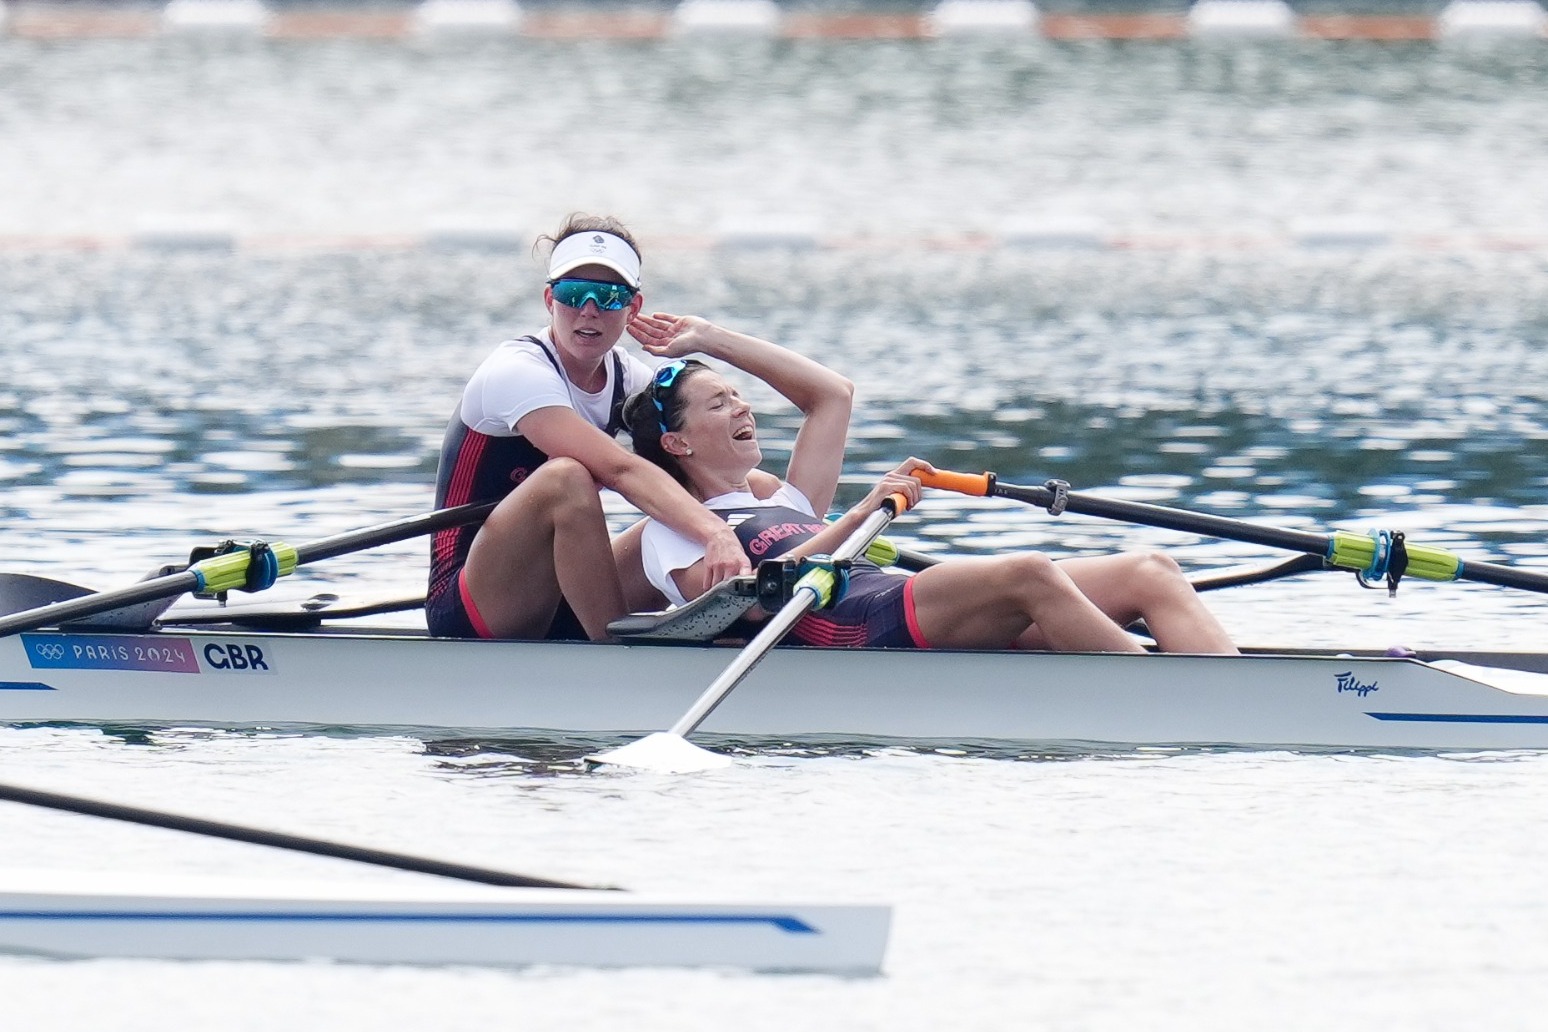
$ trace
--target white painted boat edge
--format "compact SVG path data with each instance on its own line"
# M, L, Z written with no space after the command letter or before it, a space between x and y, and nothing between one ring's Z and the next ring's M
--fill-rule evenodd
M124 874L0 871L0 952L70 959L103 957L189 960L332 961L375 964L598 967L682 967L865 975L880 972L890 929L891 907L875 903L783 902L700 899L614 891L503 888L420 879L367 884L311 883L195 878L168 879Z

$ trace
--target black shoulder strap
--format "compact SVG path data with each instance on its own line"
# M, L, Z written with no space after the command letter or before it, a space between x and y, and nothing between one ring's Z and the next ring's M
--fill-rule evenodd
M557 358L539 338L533 335L526 335L517 339L530 342L538 346L540 350L549 361L564 382L569 383Z
M627 396L623 359L619 352L615 350L612 355L613 360L614 388L608 423L604 432L611 436L616 436L625 426L623 411Z
M624 427L623 410L627 397L622 356L615 349L612 353L614 386L608 422L604 432L609 436L616 436ZM518 339L535 343L554 367L564 383L569 382L557 358L537 336L527 335Z

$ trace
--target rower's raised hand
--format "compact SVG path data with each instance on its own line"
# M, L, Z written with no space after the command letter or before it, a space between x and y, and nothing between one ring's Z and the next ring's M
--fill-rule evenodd
M631 319L628 326L630 334L640 342L645 351L657 357L678 358L705 351L712 335L718 328L707 320L696 316L678 316L658 312L647 315L642 312Z

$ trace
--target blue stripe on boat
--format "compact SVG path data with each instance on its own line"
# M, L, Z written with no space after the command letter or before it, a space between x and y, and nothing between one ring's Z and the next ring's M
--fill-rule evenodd
M1548 724L1548 715L1474 714L1438 714L1369 712L1368 715L1380 720L1414 722L1529 724Z
M106 911L100 912L0 911L0 920L145 921L209 921L244 922L255 921L311 922L315 921L376 922L524 923L721 924L769 924L784 932L800 934L817 933L818 929L791 915L651 914L608 913L594 914L463 914L428 913L376 914L313 912L220 912Z
M49 691L56 690L52 686L39 682L30 682L0 681L0 691L15 690L34 690Z

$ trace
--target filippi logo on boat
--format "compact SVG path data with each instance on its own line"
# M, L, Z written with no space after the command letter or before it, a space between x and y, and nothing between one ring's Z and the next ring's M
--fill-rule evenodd
M1363 682L1358 679L1352 671L1346 671L1335 675L1336 689L1339 693L1351 692L1355 693L1361 698L1380 689L1377 681Z

